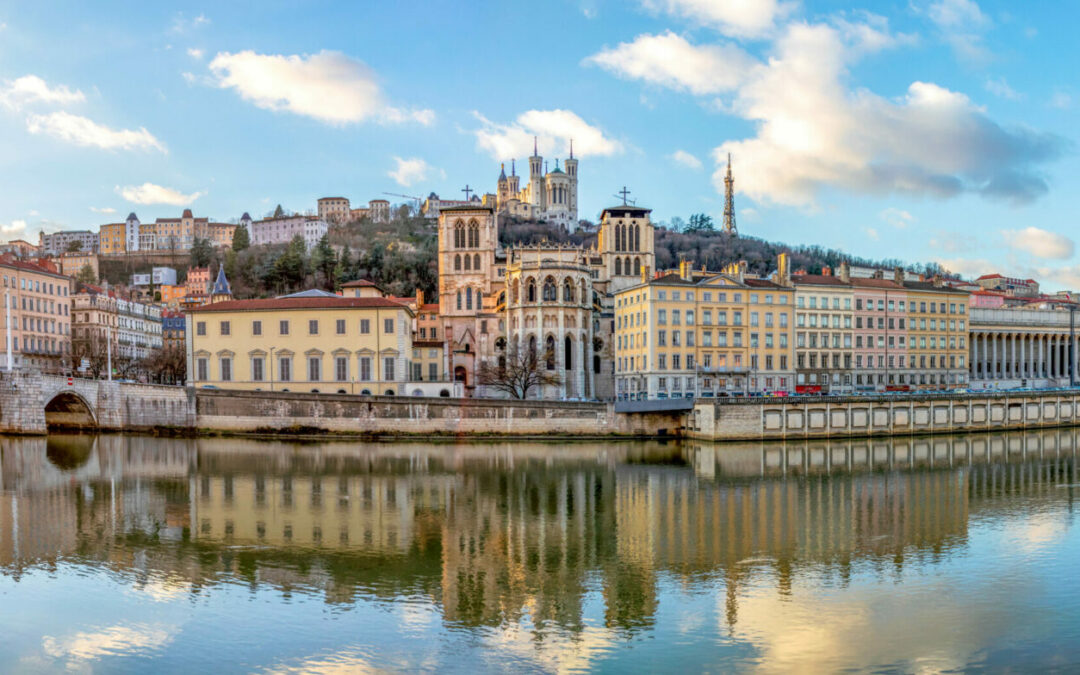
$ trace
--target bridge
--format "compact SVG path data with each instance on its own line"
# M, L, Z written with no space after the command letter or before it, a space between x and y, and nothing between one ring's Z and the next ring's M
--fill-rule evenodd
M195 422L195 391L181 387L113 382L16 371L0 373L0 433L35 434L47 433L49 428L112 430L154 430L166 428L192 429Z

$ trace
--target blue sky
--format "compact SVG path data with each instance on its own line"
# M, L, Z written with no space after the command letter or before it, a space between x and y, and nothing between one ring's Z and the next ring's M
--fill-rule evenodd
M293 210L310 210L319 196L340 194L360 203L387 193L455 196L465 184L493 192L500 161L524 160L536 133L551 164L574 136L579 163L581 217L594 218L623 184L662 221L699 212L722 214L716 159L734 153L740 231L790 243L817 243L869 257L941 262L964 274L999 271L1040 278L1050 288L1080 289L1080 269L1072 237L1079 172L1073 123L1080 100L1074 27L1080 24L1080 4L948 0L867 3L679 0L552 0L530 15L520 3L260 3L256 9L232 4L0 3L0 236L8 239L61 228L95 228L135 210L142 220L176 214L184 207L219 220L266 213L278 202Z

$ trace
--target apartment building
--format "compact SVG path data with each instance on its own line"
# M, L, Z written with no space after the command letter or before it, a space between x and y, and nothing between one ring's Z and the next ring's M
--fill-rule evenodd
M677 273L669 273L650 279L644 273L642 283L615 292L615 377L617 399L714 397L791 391L795 379L792 353L794 290L769 280L752 277L745 272L745 264L731 266L722 273L695 272L684 262Z
M929 280L905 281L904 286L907 291L908 362L906 382L913 389L949 389L966 387L969 378L968 349L968 292L950 287L939 276Z
M396 395L405 393L411 372L413 312L406 305L381 297L343 297L319 291L309 291L271 299L227 300L189 309L186 327L188 382L195 386L228 389Z
M297 235L303 237L306 246L310 251L328 231L327 221L318 216L296 215L273 217L252 222L250 226L251 244L289 244Z
M822 275L798 274L789 277L795 292L795 361L796 375L795 392L800 393L849 393L853 391L852 370L853 352L854 300L851 283L830 274L827 268Z
M60 273L73 278L77 277L84 267L88 267L92 270L94 280L98 279L100 274L99 263L99 257L97 253L89 252L67 252L54 259L54 261Z
M3 282L5 307L0 309L6 315L10 312L10 325L0 317L0 348L5 354L0 360L0 367L7 367L9 357L12 368L29 368L51 373L62 372L67 369L71 348L71 300L72 280L53 269L36 263L18 260L10 253L0 255L0 276Z
M39 247L41 255L52 256L57 256L67 251L71 243L78 243L79 249L84 252L96 252L98 248L98 235L88 230L77 230L73 231L64 231L48 234L41 232L39 236Z
M81 285L79 291L73 295L72 311L73 347L78 359L101 359L111 340L111 351L115 366L144 359L153 351L163 348L162 310L159 306L135 301L121 296L113 291L92 285Z

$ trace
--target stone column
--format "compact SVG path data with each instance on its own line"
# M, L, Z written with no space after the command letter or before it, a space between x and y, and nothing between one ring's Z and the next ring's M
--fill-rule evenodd
M1045 336L1041 334L1037 336L1038 342L1037 372L1037 377L1042 378L1044 375L1044 346Z
M990 345L990 351L991 379L998 379L998 374L997 368L998 366L998 345L997 334L996 333L989 335Z
M1056 378L1058 359L1057 348L1057 336L1052 334L1049 338L1049 362L1048 377L1052 378Z
M1010 333L1010 340L1011 344L1010 351L1010 375L1012 378L1016 378L1018 373L1017 346L1017 333Z

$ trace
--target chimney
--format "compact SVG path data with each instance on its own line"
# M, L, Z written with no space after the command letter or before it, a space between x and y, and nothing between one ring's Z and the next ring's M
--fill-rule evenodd
M689 282L692 278L692 266L690 262L685 260L681 260L679 270L680 278Z
M738 264L739 275L738 277L740 282L744 280L746 276L748 268L748 263L744 260L740 260Z
M850 267L849 262L845 261L840 264L839 270L839 275L841 280L845 283L849 283L851 278L850 273Z
M943 287L943 279L941 274L934 274L932 279L934 287Z
M789 254L785 252L779 254L777 258L777 283L784 286L789 286L791 281L790 261Z
M873 279L882 279L884 278L883 271L879 269L873 271L872 276Z
M903 284L905 277L904 271L902 267L896 266L894 269L894 281L898 284Z
M824 276L829 277L827 276L832 276L832 271L831 267L827 266L823 266L821 274Z
M423 306L424 302L424 297L423 290L417 287L416 292L416 306L418 311Z
M650 267L644 264L641 268L641 279L642 283L647 283L650 278Z

